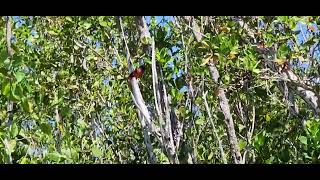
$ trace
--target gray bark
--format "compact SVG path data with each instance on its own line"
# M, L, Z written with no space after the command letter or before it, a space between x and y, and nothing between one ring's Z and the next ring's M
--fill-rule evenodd
M6 37L7 47L8 57L12 62L13 54L13 50L11 46L12 30L11 17L9 16L7 16L6 23ZM7 122L8 127L10 127L13 121L14 101L9 100L7 106L8 117Z
M224 121L226 125L227 129L228 138L232 156L235 164L240 164L241 162L241 155L238 143L238 140L235 132L233 119L230 110L230 108L228 100L223 89L219 88L218 93L218 95L220 107L225 117ZM219 77L219 73L217 69L214 64L210 63L208 67L212 78L215 83L218 83ZM202 36L200 36L200 38L195 35L198 42L201 40ZM195 27L193 30L194 34L197 34L196 29L200 29ZM194 27L196 24L194 21L192 23Z
M153 164L157 163L155 154L154 154L150 136L150 133L153 132L153 126L152 128L151 118L148 110L143 99L138 83L135 77L129 81L129 84L131 88L133 100L135 104L138 109L138 115L142 128L144 137L144 141L146 146L149 158L149 163ZM124 41L126 51L126 55L128 63L128 68L130 73L132 70L132 65L130 53L126 40L124 32L122 25L122 20L120 16L119 18L119 24L123 41Z

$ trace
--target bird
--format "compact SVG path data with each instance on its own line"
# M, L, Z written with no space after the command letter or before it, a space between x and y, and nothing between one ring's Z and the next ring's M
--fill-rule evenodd
M145 66L143 65L142 65L136 69L129 75L128 79L129 81L134 77L137 79L139 79L143 74L145 70Z

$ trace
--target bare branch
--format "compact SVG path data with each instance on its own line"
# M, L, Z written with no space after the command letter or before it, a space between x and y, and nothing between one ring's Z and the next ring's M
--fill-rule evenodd
M163 99L165 106L164 110L166 115L166 120L165 127L166 135L168 138L168 149L170 157L172 162L177 164L179 161L176 153L176 149L174 145L174 142L172 134L171 120L170 115L169 101L167 95L165 84L166 83L162 82L163 92Z
M11 18L10 16L7 16L6 21L6 33L7 51L9 60L12 61L13 55L13 50L11 46L12 31ZM12 127L11 126L13 122L13 113L15 106L14 102L10 100L8 100L7 109L8 114L7 125L8 127ZM12 158L10 153L9 155L8 161L11 165L12 163Z
M227 97L226 98L225 92L223 89L219 88L218 92L218 96L220 103L220 107L225 118L225 121L224 121L227 127L227 131L230 147L232 154L235 163L238 164L241 162L241 156L239 147L238 142L238 140L236 136L233 120L232 116L230 112L230 109Z
M133 95L133 100L135 103L139 111L139 113L138 113L142 128L143 129L144 139L148 151L149 157L149 162L152 164L156 163L156 159L153 150L151 142L149 133L147 132L152 132L151 118L148 110L143 99L138 83L135 77L129 81ZM132 70L132 64L129 50L126 39L124 33L121 17L119 17L119 22L122 34L122 38L124 42L126 50L126 55L128 63L128 68L130 73Z
M153 86L155 101L155 105L159 120L160 126L160 130L162 134L163 145L167 152L170 162L175 164L179 163L179 161L176 153L176 149L174 145L172 134L170 115L170 111L168 103L167 95L166 90L164 85L164 81L162 84L163 90L162 97L161 94L161 89L158 81L157 68L156 70L155 48L155 42L153 38L152 39L151 45L152 53L152 70ZM137 21L139 26L143 26L143 27L139 27L140 31L145 30L149 30L146 28L144 28L146 25L144 21L143 17L137 17ZM163 114L167 115L164 122L164 118ZM164 101L165 106L162 106L162 101ZM146 33L140 32L140 34L145 34L149 35Z
M153 164L157 163L156 157L153 151L152 142L151 144L150 136L148 132L145 120L146 119L142 116L141 111L138 111L138 116L141 122L142 129L143 131L144 139L147 149L149 156L149 160L151 164Z

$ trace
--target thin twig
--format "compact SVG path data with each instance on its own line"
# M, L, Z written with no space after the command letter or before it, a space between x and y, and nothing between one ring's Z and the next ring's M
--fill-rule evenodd
M102 59L106 62L107 62L109 66L111 66L110 62L107 61L104 56L103 56L89 45L86 44L82 42L79 42L75 40L74 41L76 44L78 46L85 49L86 47L90 47L88 48L92 51Z
M196 28L191 27L191 19L187 19L184 17L185 20L189 22L189 24L186 24L186 27L192 30L193 32L198 34L202 36L202 37L209 38L209 37L204 34L200 32L199 31L199 30L194 29Z
M252 140L253 133L255 126L255 107L253 104L252 111L252 123L249 137L248 140L249 138L249 143L251 143L251 138Z
M126 40L123 28L122 22L122 18L120 17L119 16L119 21L120 25L122 38L124 41L125 46L126 50L127 54L126 52L126 57L128 62L128 66L129 72L132 72L132 62L130 54L130 51L127 44L128 44Z

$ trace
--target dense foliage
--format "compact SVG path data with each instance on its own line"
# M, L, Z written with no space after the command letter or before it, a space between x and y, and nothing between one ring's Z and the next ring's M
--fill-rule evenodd
M0 78L1 84L0 107L0 163L35 163L218 163L318 163L320 155L320 137L319 54L318 49L319 37L317 25L320 21L318 17L175 17L41 17L17 16L19 17L1 17L0 22ZM131 72L142 64L147 68L139 81L130 82L127 78ZM142 114L146 105L147 115Z

